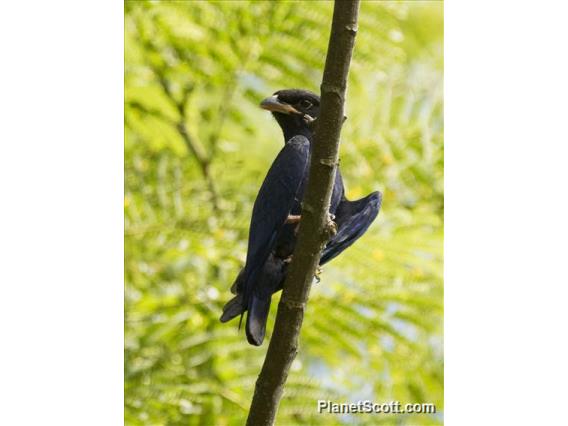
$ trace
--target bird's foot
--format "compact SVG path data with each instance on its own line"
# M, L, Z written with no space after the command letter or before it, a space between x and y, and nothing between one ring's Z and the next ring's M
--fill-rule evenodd
M317 266L314 277L315 278L317 283L320 283L321 279L321 275L323 272L323 270L321 266Z
M328 236L328 240L329 239L337 234L337 225L334 221L335 217L335 215L328 213L327 222L325 226L325 231Z
M287 224L292 224L299 223L301 219L301 215L288 215L288 216L285 222Z

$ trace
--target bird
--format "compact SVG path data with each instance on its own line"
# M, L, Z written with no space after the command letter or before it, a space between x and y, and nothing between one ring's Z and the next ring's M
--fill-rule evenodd
M225 304L220 321L226 322L240 315L242 321L243 315L247 312L245 329L248 342L252 345L259 346L263 343L272 295L283 288L288 266L292 259L301 213L301 202L308 179L308 170L314 136L320 111L320 97L310 91L302 89L287 89L278 91L260 103L260 107L271 112L283 132L285 144L273 162L261 186L254 203L249 232L248 246L245 264L231 287L231 291L235 296ZM319 264L320 268L339 255L365 233L378 214L382 203L382 194L378 190L356 201L346 199L342 176L338 167L336 174L328 213L335 224L336 232L327 243L322 252Z

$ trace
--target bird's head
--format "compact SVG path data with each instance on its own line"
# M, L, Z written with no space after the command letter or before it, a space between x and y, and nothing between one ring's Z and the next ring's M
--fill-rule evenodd
M313 126L314 122L318 117L320 109L320 97L308 90L292 89L276 91L272 96L265 99L260 104L261 108L271 111L284 133L285 139L287 140L296 135L300 134L310 138L313 133Z

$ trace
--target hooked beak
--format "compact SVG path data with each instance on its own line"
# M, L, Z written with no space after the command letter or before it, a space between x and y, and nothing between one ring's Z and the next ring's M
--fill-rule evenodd
M278 112L286 114L299 114L299 115L303 114L290 105L282 102L278 98L276 94L272 96L265 99L260 103L260 107L266 110L273 112Z

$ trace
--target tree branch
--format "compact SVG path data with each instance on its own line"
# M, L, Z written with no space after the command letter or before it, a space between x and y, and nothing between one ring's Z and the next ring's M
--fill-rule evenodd
M207 184L208 190L211 196L212 205L215 211L219 210L218 192L213 178L210 171L211 157L207 155L204 148L194 140L189 132L185 123L186 117L186 105L192 90L192 86L186 86L183 91L181 99L178 101L171 89L170 83L165 77L163 72L155 67L151 66L165 95L175 106L179 114L179 120L174 126L188 149L193 155L195 159L198 163L202 174Z
M219 210L218 191L214 179L210 171L211 158L209 157L202 151L201 146L196 144L187 130L185 123L182 117L178 123L177 122L176 129L182 138L188 149L194 156L200 167L203 176L207 184L208 190L211 196L212 205L215 211Z
M139 102L134 101L129 103L130 107L139 111L147 115L152 116L175 128L182 139L188 150L194 157L198 164L201 172L206 182L214 210L218 211L218 191L210 171L211 157L207 156L202 146L194 141L185 124L183 114L177 121L168 117L161 110L146 107ZM181 114L185 111L183 107L178 107Z
M165 65L159 66L146 59L146 64L153 73L164 95L172 104L176 109L179 115L178 121L173 121L156 109L149 109L144 107L138 102L132 103L138 110L145 112L173 126L182 139L188 150L192 154L199 166L200 171L207 185L211 198L213 208L217 213L219 210L219 199L218 190L214 178L211 173L211 163L213 159L213 154L209 155L200 143L193 138L186 125L187 115L187 103L190 95L193 89L193 85L187 85L182 89L181 99L176 99L178 98L172 90L170 82L166 77L166 69ZM146 38L139 24L135 22L138 34L145 49L146 50L159 53L158 49L150 39Z
M357 28L359 0L335 0L331 32L321 88L321 111L317 123L315 138L313 143L308 185L302 202L302 217L297 241L292 262L289 268L277 314L274 330L263 366L257 381L247 421L247 426L268 426L273 425L290 367L298 351L299 336L308 297L315 271L321 255L321 251L329 237L329 218L328 213L338 158L340 132L343 122L343 114L346 84Z

